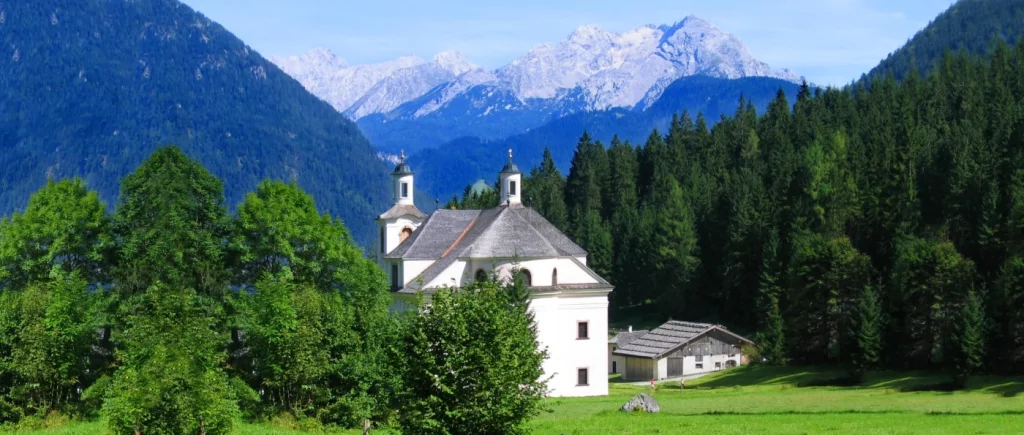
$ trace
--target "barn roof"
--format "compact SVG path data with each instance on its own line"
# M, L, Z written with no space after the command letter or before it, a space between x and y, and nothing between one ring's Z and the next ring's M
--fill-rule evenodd
M619 344L613 353L618 355L651 358L657 358L670 352L713 330L718 330L735 337L741 341L749 343L751 341L731 332L719 325L679 321L669 321L655 329L633 340L627 344Z
M647 330L638 330L636 331L626 331L618 333L607 342L610 344L615 344L619 347L629 345L633 341L651 331Z

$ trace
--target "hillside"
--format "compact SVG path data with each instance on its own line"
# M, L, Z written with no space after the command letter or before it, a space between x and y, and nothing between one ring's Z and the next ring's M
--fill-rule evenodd
M176 0L119 1L99 0L38 0L0 3L0 44L6 51L0 58L0 215L24 208L29 195L41 187L47 178L80 176L112 206L117 200L119 182L158 146L172 142L224 180L227 203L234 207L262 178L294 179L318 200L318 207L344 219L361 243L369 243L375 214L387 207L388 189L387 169L355 125L222 27Z
M800 86L785 80L761 77L734 79L694 76L680 79L668 86L659 98L644 111L617 109L578 113L556 119L530 131L500 140L486 140L473 137L458 138L439 147L426 149L412 156L409 161L417 170L417 186L443 200L463 191L464 187L478 179L492 181L507 157L507 149L513 149L520 168L530 168L540 163L544 147L549 147L560 170L566 174L579 137L585 130L594 138L608 145L614 134L639 146L645 141L654 127L665 133L673 115L687 111L694 118L701 112L711 127L723 115L733 115L741 95L749 100L761 113L781 88L793 100Z
M940 60L946 51L958 51L963 50L971 54L984 54L991 48L994 40L1003 39L1012 44L1016 42L1024 30L1024 2L1017 0L960 0L933 20L929 25L920 31L902 47L891 54L867 74L870 77L883 76L891 72L897 80L901 80L914 68L923 73L929 71Z

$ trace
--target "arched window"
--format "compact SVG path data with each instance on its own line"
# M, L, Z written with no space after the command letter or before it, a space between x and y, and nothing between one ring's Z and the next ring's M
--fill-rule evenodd
M413 231L411 228L407 227L401 231L400 238L400 243L403 242L411 235Z
M478 282L482 282L487 281L488 278L486 272L482 269L478 269L475 274L475 281Z
M532 285L532 275L529 270L525 269L521 269L518 273L518 278L522 280L523 284L528 287Z
M552 274L552 278L551 280L552 286L558 285L558 273L557 268L554 268Z

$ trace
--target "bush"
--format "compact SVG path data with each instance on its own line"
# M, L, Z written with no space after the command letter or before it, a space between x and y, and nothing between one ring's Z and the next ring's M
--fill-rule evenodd
M516 292L489 282L477 284L475 288L456 290L440 290L434 295L429 309L421 309L416 316L409 319L403 343L404 357L403 370L406 389L400 402L399 421L405 433L477 434L481 433L506 434L527 433L526 422L540 411L542 396L547 390L541 365L547 353L538 350L535 324L525 301L515 299Z

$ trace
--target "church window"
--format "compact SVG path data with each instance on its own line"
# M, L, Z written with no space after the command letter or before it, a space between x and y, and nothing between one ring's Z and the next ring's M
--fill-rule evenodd
M411 234L414 231L410 228L406 227L401 231L400 238L400 242L404 242Z
M558 285L558 273L557 268L555 268L552 273L552 277L551 282L552 280L552 286Z
M532 275L529 270L521 269L518 273L518 278L522 280L523 284L526 286L532 286Z
M478 282L482 282L487 281L487 273L482 269L478 269L475 274L475 281Z
M589 338L589 322L585 321L581 321L577 323L578 329L577 339L584 340Z
M399 289L399 268L397 264L391 264L391 274L392 290L396 290Z
M509 188L509 194L513 196L518 194L516 192L517 186L516 181L510 181Z
M577 373L577 386L588 386L589 384L588 368L578 368Z
M385 228L382 227L380 230L380 249L382 253L387 253L386 238L386 232Z
M401 182L401 197L404 198L408 198L409 194L408 190L408 183L403 182L402 184Z

